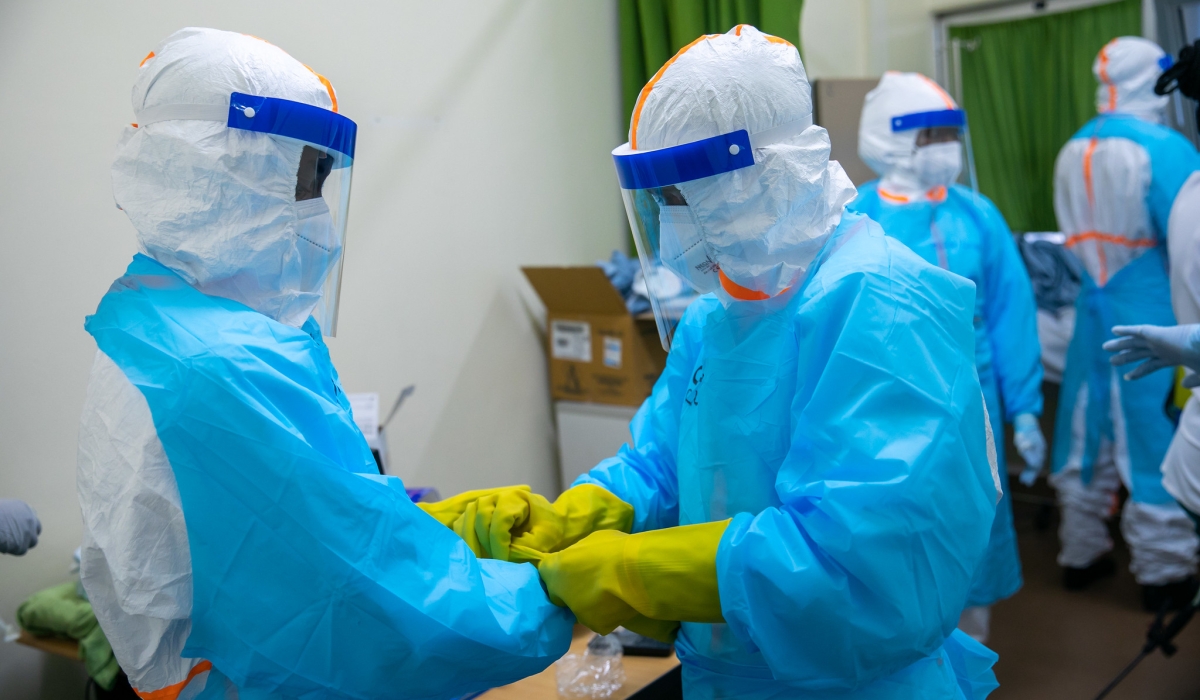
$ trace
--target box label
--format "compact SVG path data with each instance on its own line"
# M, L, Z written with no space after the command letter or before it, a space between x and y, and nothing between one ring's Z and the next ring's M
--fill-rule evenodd
M551 352L554 359L568 360L588 363L592 362L591 329L590 324L585 322L554 320L551 325Z
M603 364L608 367L619 369L622 365L622 342L620 338L611 336L603 336Z

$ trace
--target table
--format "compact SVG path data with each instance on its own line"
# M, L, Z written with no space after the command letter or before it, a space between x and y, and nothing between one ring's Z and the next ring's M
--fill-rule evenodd
M625 700L680 665L674 653L667 657L623 656L622 662L626 677L626 681L622 688L611 696L609 700ZM554 664L540 673L509 685L488 691L481 696L482 700L536 700L540 698L550 700L558 697ZM73 640L54 637L37 637L22 629L16 642L52 654L79 661L79 644ZM594 633L579 624L575 626L569 653L582 654Z
M37 637L22 629L19 637L16 641L21 644L44 651L48 653L79 661L80 659L78 641L56 637Z
M624 700L680 665L673 652L669 657L624 656L622 660L626 681L622 688L611 696L609 700ZM490 690L480 696L480 700L550 700L558 697L554 664L542 672L511 684ZM575 626L569 653L582 654L594 633L579 624Z

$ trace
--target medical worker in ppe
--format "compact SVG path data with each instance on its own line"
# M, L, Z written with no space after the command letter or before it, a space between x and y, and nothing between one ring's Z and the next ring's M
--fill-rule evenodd
M1143 606L1154 611L1166 603L1181 604L1190 598L1198 541L1190 520L1164 487L1161 470L1174 430L1162 407L1173 383L1170 373L1157 373L1133 384L1121 378L1101 346L1113 336L1112 327L1138 324L1173 325L1171 282L1168 277L1167 234L1175 219L1177 194L1200 166L1196 150L1181 135L1162 124L1167 98L1154 93L1155 82L1171 60L1155 43L1136 37L1119 37L1102 48L1092 67L1098 80L1097 105L1098 113L1060 151L1055 166L1055 208L1060 228L1067 236L1066 246L1079 258L1087 273L1076 306L1076 326L1068 352L1057 418L1051 480L1057 490L1062 511L1060 564L1068 587L1081 587L1114 568L1108 554L1112 546L1105 523L1121 483L1131 492L1121 517L1121 530L1132 551L1131 569L1143 589Z
M84 324L98 345L82 417L77 487L84 520L82 583L122 668L143 698L444 698L507 683L543 669L568 649L573 619L547 599L534 567L477 559L463 541L411 503L399 479L381 476L357 427L321 335L333 327L356 125L340 114L331 83L275 46L248 35L192 27L172 34L142 61L132 93L135 122L120 140L112 171L115 200L133 222L140 251Z
M1200 383L1200 164L1190 144L1179 145L1179 156L1192 161L1192 171L1180 187L1170 207L1167 226L1170 267L1169 271L1172 307L1176 318L1183 325L1166 327L1149 325L1119 326L1112 329L1117 338L1105 344L1105 349L1117 353L1109 359L1118 366L1141 362L1124 376L1130 380L1152 375L1160 370L1182 366L1189 370L1181 382L1183 388L1195 389ZM1164 488L1190 513L1200 516L1200 401L1191 396L1186 402L1162 467Z
M581 622L602 633L621 625L664 638L676 631L686 697L983 698L995 686L992 653L955 628L988 541L1000 491L982 394L973 363L974 284L926 263L866 218L843 209L856 193L839 164L829 161L829 135L813 123L810 87L795 47L743 24L723 35L702 36L668 61L642 90L633 113L628 142L613 153L642 262L660 261L703 293L676 324L652 301L670 350L665 370L630 425L634 442L578 479L568 494L589 485L631 506L630 526L601 529L564 548L553 542L540 555L529 546L560 526L563 516L516 518L506 553L537 560L552 599L571 607ZM477 515L478 532L496 531Z
M1014 423L1016 445L1023 459L1035 471L1042 468L1047 447L1037 419L1042 410L1040 350L1037 335L1036 308L1032 285L1007 224L991 201L956 181L963 167L963 146L959 138L966 124L965 114L942 88L919 73L888 72L866 97L859 128L859 156L882 177L863 186L850 208L877 221L888 235L901 241L926 261L975 282L975 360L994 435L1003 435L1003 421ZM990 605L1015 594L1022 583L1003 449L996 455L1005 495L997 510L987 555L977 571L959 627L981 641L987 641Z

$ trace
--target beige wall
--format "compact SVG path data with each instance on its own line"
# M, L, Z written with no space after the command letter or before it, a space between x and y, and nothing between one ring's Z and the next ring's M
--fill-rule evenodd
M523 482L545 492L558 488L540 340L519 291L521 264L589 263L625 243L625 224L608 151L620 141L615 14L612 3L526 0L316 2L291 0L100 3L76 1L0 2L0 122L9 174L0 190L5 248L0 265L0 497L22 497L37 509L45 527L40 545L24 558L0 557L0 615L11 621L18 603L33 591L62 581L82 535L74 482L77 423L94 348L81 323L135 251L132 228L112 202L108 170L120 126L132 120L129 95L139 60L177 27L200 25L243 31L268 39L328 76L338 89L342 111L360 124L339 337L329 343L347 391L379 391L389 403L404 384L418 385L389 435L399 474L412 484L435 485L447 494L471 487ZM0 644L0 697L9 700L81 697L78 666L14 645Z
M877 77L887 70L917 71L933 77L935 64L933 44L934 26L934 13L981 4L959 0L809 0L804 6L801 27L806 66L812 79Z

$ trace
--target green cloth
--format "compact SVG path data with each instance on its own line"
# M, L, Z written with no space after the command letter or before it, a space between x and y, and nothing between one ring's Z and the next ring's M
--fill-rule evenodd
M992 24L950 28L949 38L978 43L972 51L965 45L961 50L962 103L967 112L980 190L995 202L1015 232L1058 230L1053 205L1053 172L1058 151L1083 124L1095 115L1096 82L1091 67L1101 47L1116 36L1141 34L1141 0L1123 0L1079 10Z
M624 122L623 128L627 128L636 100L642 88L664 63L683 47L702 35L723 33L739 24L750 24L764 32L785 39L800 49L800 18L804 0L619 0L619 23L621 74Z
M31 596L18 608L17 619L20 626L34 636L56 636L78 640L80 657L89 675L105 690L112 690L120 671L119 667L109 643L100 627L89 602L79 596L74 582L69 582L38 592Z

